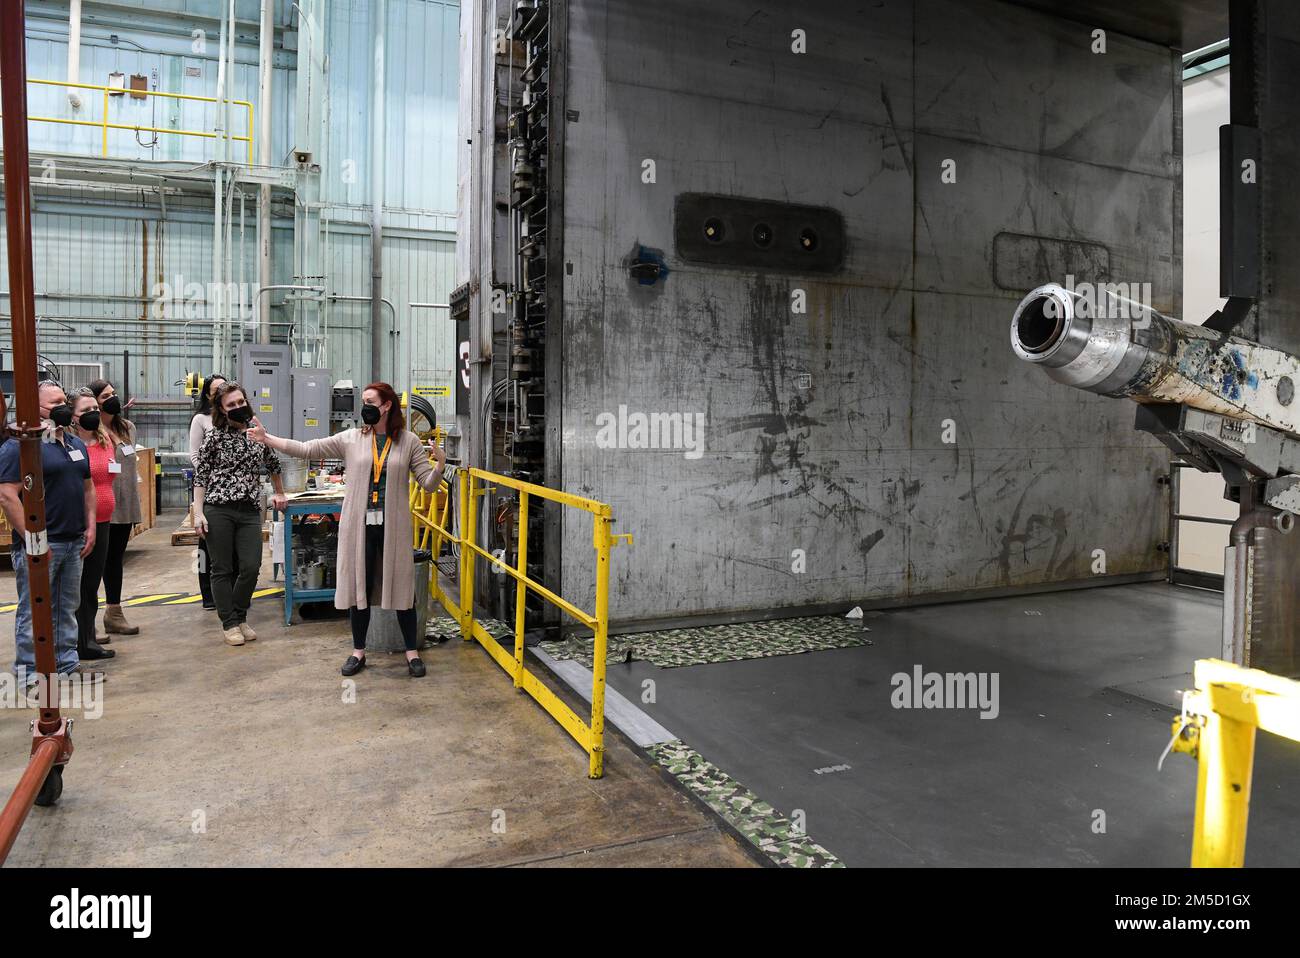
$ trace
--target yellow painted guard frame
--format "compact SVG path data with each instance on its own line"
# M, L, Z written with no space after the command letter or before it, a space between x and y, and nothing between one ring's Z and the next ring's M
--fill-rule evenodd
M1242 867L1244 861L1256 732L1257 728L1296 741L1300 741L1300 682L1215 659L1197 660L1194 673L1195 690L1185 694L1184 713L1173 722L1174 749L1198 758L1198 777L1192 859L1192 867Z
M607 504L477 469L461 469L456 476L460 536L447 526L452 488L445 482L446 496L439 510L438 498L412 485L411 500L416 548L431 548L436 558L443 541L455 542L459 549L458 578L459 596L455 602L441 589L436 571L431 578L431 593L460 625L463 640L476 639L513 680L515 688L529 693L584 749L589 755L588 777L595 779L603 775L604 710L608 621L610 555L619 540L632 541L632 536L612 534L612 508ZM593 543L597 556L594 612L589 614L527 576L528 516L530 501L536 497L590 513L593 518ZM524 621L526 593L530 590L594 632L593 675L590 722L585 721L524 666ZM513 652L506 649L473 618L474 575L478 556L517 580ZM517 562L512 567L476 544L478 501L492 486L514 489L519 495Z
M109 123L109 104L111 95L143 97L158 97L218 104L224 101L211 97L144 90L132 90L127 88L28 78L30 84L96 91L102 95L101 120L82 120L30 115L28 121L92 127L102 130L101 147L101 156L109 156L108 148L109 130L144 132L212 139L219 139L216 132L196 131L113 123ZM235 135L231 132L228 139L247 143L247 164L253 165L253 155L254 105L248 101L230 99L229 104L247 109L247 135Z

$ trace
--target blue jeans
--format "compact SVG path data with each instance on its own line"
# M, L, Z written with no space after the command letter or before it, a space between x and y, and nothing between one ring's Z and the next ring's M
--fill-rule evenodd
M78 632L76 612L80 602L80 585L82 566L80 552L85 542L84 536L73 541L49 542L48 564L57 670L64 674L74 671L79 665L77 646ZM26 684L36 681L35 658L27 556L22 542L11 545L11 557L16 579L19 601L15 623L16 652L14 670L19 682Z

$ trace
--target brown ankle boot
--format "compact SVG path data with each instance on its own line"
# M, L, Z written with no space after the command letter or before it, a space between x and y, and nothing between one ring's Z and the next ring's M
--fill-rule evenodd
M129 625L125 618L120 605L107 605L104 617L104 626L105 632L111 634L134 635L139 633L139 627Z

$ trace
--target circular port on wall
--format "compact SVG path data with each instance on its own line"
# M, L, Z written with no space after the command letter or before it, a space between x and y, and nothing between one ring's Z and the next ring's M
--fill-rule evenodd
M771 245L773 238L773 231L769 224L761 222L756 224L753 230L753 239L755 244L761 248L766 248Z
M810 228L805 228L800 232L799 242L802 249L810 252L816 250L818 243L818 238L816 232Z
M712 243L721 243L725 235L725 229L721 220L716 218L711 218L705 221L703 230L706 240Z
M1293 380L1288 376L1283 375L1278 381L1276 387L1277 397L1279 404L1285 407L1290 405L1294 399L1295 395L1295 389Z

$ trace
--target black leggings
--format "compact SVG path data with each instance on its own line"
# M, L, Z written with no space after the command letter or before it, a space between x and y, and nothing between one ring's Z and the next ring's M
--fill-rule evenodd
M80 589L80 600L76 614L78 626L78 644L80 649L85 650L94 642L96 617L98 612L98 590L109 548L109 522L101 522L96 524L96 542L92 551L83 561Z
M376 582L381 576L383 561L384 526L365 526L365 573L366 595L368 603ZM349 610L354 650L364 651L370 620L371 608L369 604L364 608L353 606ZM417 650L416 635L417 617L415 607L394 611L402 634L405 648L408 652Z
M109 530L107 555L105 561L102 579L105 589L106 603L111 606L120 605L123 576L124 554L130 539L133 526L131 523L109 523Z

